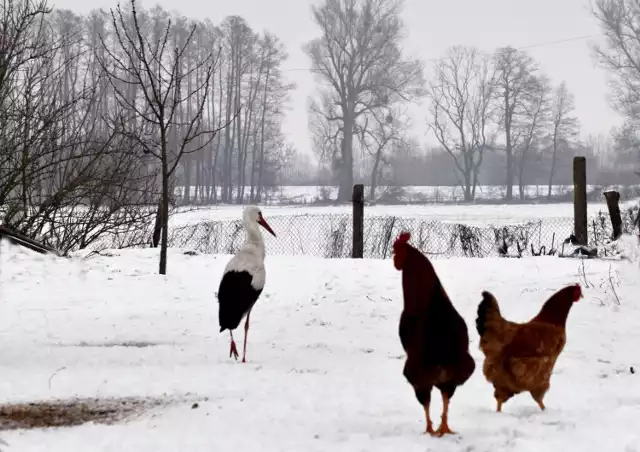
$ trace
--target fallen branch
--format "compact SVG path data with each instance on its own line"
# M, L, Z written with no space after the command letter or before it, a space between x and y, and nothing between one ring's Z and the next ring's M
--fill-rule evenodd
M51 253L59 256L63 255L58 250L43 244L5 226L0 225L0 238L6 238L13 244L24 247L42 254L46 254Z

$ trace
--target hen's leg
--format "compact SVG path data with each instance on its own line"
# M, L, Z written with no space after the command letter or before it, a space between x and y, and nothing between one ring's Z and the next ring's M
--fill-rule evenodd
M448 413L450 401L455 391L455 387L453 390L441 390L442 397L443 403L443 409L440 427L438 429L434 434L441 437L446 434L455 434L448 425Z
M432 387L427 388L421 388L420 390L416 389L415 391L416 397L423 406L426 420L426 427L425 434L432 434L434 433L432 421L430 417L430 399Z
M513 394L507 390L500 388L496 388L494 392L494 396L497 402L497 412L502 412L502 405L507 401L513 396Z
M537 403L540 408L540 409L544 411L546 407L545 406L543 402L544 395L545 395L550 385L546 385L546 387L531 391L530 392L533 398Z
M247 315L244 328L245 336L244 334L243 354L242 362L246 364L246 354L247 338L249 327L249 318L251 310L249 310L247 314Z
M233 338L233 335L231 330L229 330L230 332L231 343L230 344L230 355L228 356L232 357L233 356L237 361L238 357L238 353L237 348L235 342Z

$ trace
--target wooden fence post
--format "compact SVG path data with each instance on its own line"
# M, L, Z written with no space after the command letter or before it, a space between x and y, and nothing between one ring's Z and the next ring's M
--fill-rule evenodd
M607 204L608 210L610 217L613 232L611 237L614 241L620 238L622 234L622 222L621 213L619 205L620 196L619 192L611 190L603 193Z
M584 245L588 245L587 216L587 191L586 168L586 158L581 156L576 156L573 160L573 167L574 219L574 234L577 240L578 244Z
M356 184L353 188L352 206L353 208L353 233L352 254L352 258L363 258L364 240L363 241L364 223L364 188L363 184Z

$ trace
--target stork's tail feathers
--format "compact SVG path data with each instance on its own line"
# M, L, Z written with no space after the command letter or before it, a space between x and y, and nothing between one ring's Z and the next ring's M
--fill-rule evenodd
M482 291L482 300L478 306L476 322L476 329L481 338L485 335L486 332L493 329L504 322L504 320L501 314L497 301L493 295L487 291Z

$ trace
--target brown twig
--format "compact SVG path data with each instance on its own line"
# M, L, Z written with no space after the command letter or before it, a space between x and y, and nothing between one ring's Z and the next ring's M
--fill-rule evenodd
M63 366L54 371L51 375L48 380L48 386L50 390L52 386L52 380L55 376L55 375L61 371L66 369L66 366Z
M584 282L584 284L586 288L590 288L595 287L593 284L588 281L586 274L584 259L582 259L581 262L581 266L580 266L582 273L582 275L581 275Z
M615 297L616 304L619 305L621 304L620 301L619 297L615 289L612 276L611 273L612 266L610 264L608 273L609 275L609 279L608 277L609 284L613 293Z

